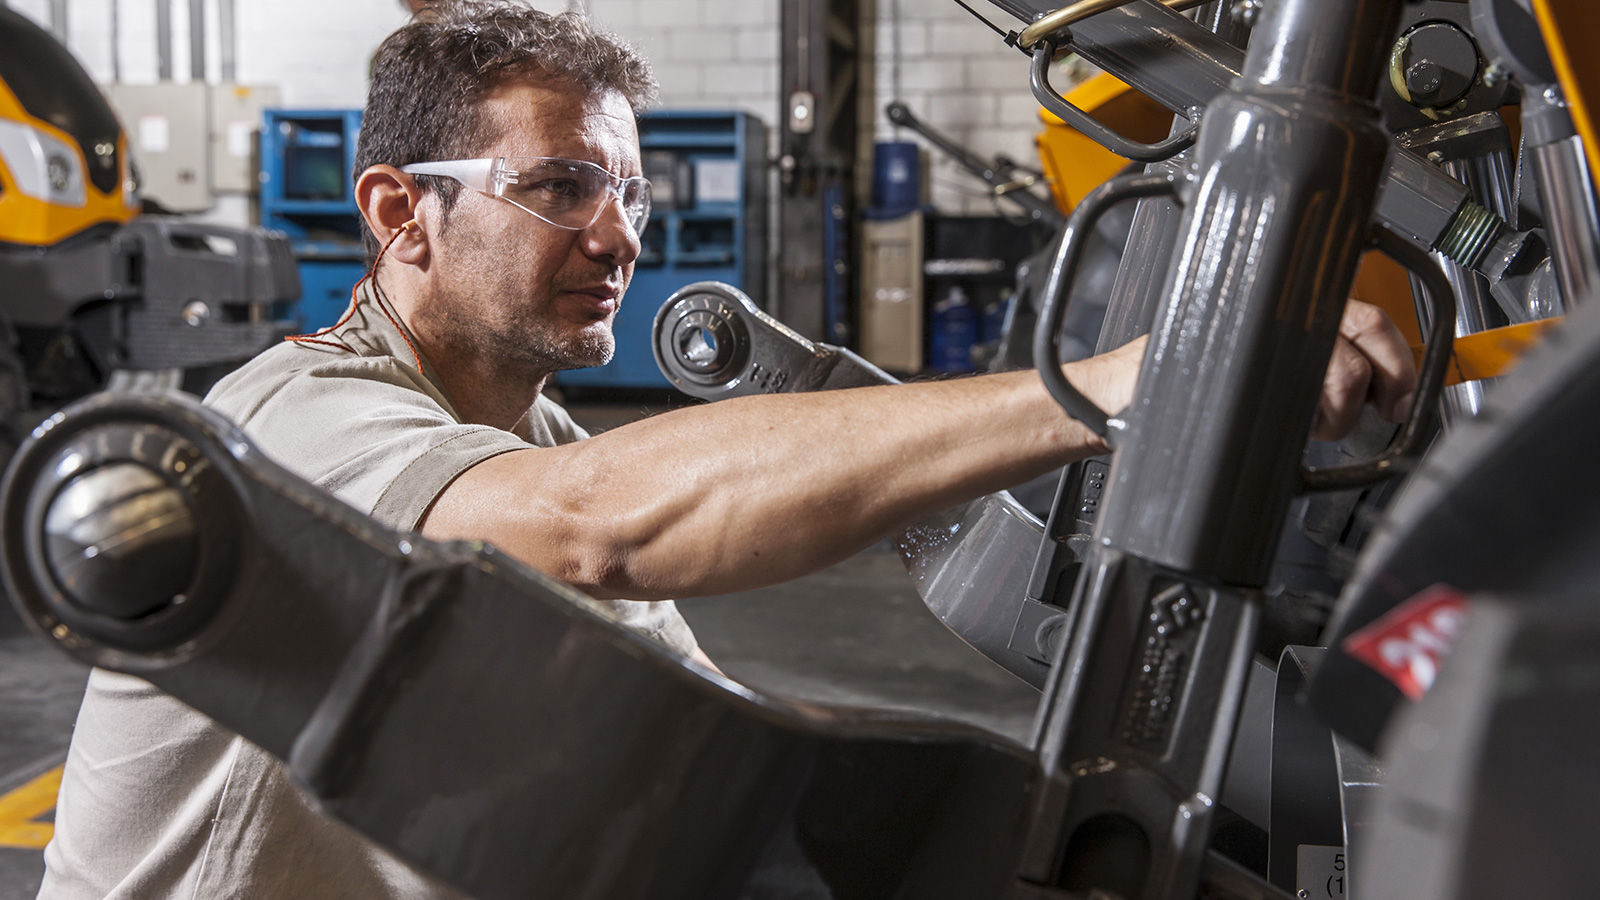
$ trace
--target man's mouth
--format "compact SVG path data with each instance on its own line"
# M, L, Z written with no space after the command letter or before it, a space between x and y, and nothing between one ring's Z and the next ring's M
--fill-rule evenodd
M587 298L593 311L601 315L605 315L615 311L620 305L621 287L608 284L599 284L570 289L569 293Z

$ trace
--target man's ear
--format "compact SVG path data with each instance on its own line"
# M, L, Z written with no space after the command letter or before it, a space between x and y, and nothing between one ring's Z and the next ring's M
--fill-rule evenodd
M425 262L428 250L426 232L417 223L418 209L423 197L412 177L389 165L375 165L362 172L355 185L355 196L365 221L381 245L390 244L386 255L408 264L419 265Z

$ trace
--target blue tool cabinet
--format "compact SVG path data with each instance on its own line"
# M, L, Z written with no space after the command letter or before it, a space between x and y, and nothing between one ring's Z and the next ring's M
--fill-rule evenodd
M298 312L302 328L309 331L332 325L345 311L353 284L365 274L365 251L361 241L360 213L353 196L352 173L362 113L359 109L340 110L268 109L264 113L261 147L261 224L289 235L297 259L304 290Z
M652 183L653 212L642 239L643 251L615 322L617 353L607 366L564 372L557 377L562 386L581 388L670 388L657 368L650 342L655 314L671 293L695 281L716 280L735 285L762 306L765 283L767 194L765 129L760 120L744 112L664 110L645 114L638 123L645 175Z

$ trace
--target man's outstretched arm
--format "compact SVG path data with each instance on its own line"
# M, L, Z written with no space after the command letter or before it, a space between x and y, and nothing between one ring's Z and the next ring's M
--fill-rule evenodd
M789 580L841 560L899 527L954 504L1013 485L1066 463L1105 451L1098 438L1059 409L1032 371L950 381L737 399L665 413L568 446L505 453L472 467L441 494L423 523L429 538L484 540L540 570L601 598L657 599L727 592ZM1318 438L1336 437L1348 410L1371 398L1389 419L1400 416L1416 376L1400 332L1368 306L1352 302L1345 327L1325 391ZM1065 367L1070 380L1105 409L1122 409L1130 400L1145 341L1140 340L1116 351Z
M423 532L434 539L484 539L525 562L600 598L658 599L726 592L788 580L840 561L899 526L959 502L1015 484L1066 462L1105 450L1098 438L1059 409L1032 372L938 382L740 398L669 412L568 445L503 454L472 467L443 492L424 520ZM1090 396L1115 409L1127 404L1142 350L1142 343L1068 367L1069 378Z

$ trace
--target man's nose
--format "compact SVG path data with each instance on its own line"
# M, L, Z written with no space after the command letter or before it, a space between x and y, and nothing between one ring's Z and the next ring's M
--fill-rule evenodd
M641 251L641 237L633 228L620 198L613 192L602 207L597 218L583 233L584 251L593 258L604 259L617 266L627 265L636 260Z

